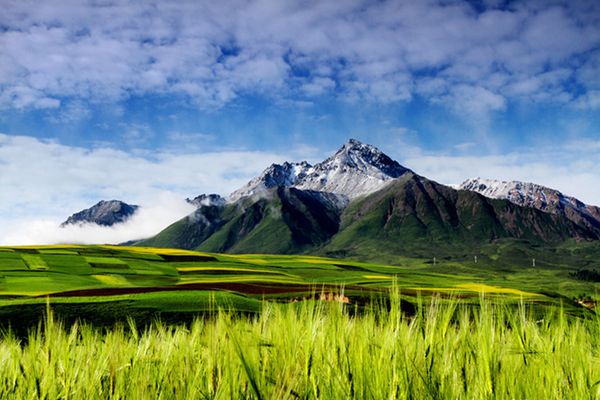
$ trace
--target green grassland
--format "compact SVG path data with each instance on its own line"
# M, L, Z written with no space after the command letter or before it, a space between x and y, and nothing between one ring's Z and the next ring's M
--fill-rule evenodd
M102 330L89 324L65 326L48 314L42 327L30 332L25 341L10 334L0 336L0 398L7 399L367 399L600 399L600 316L591 314L579 317L568 316L562 308L546 308L541 312L521 303L517 307L480 298L476 308L454 299L443 301L434 295L427 303L418 301L414 314L409 316L401 311L401 301L397 291L390 291L389 304L373 304L358 315L352 315L342 303L310 301L296 303L266 302L261 313L249 315L220 310L210 318L200 318L187 325L155 322L140 330L131 321ZM154 298L159 304L165 299Z
M250 313L259 311L265 300L284 302L299 301L319 297L321 293L344 294L350 303L360 306L384 295L393 286L400 290L405 301L413 304L417 297L440 294L444 297L460 298L464 302L478 301L480 293L500 301L516 302L522 299L544 305L562 305L577 312L575 300L583 296L598 300L599 283L577 280L571 275L580 266L561 262L561 254L573 254L583 260L588 256L592 261L596 246L587 249L580 244L572 243L545 259L536 253L530 254L513 244L498 242L478 255L477 261L464 255L433 260L397 257L385 264L317 257L256 254L217 254L183 250L112 246L82 246L68 245L0 248L0 316L5 324L34 324L41 318L47 300L61 317L97 321L118 322L131 315L150 321L155 316L168 319L180 320L221 307ZM538 256L536 268L521 261Z

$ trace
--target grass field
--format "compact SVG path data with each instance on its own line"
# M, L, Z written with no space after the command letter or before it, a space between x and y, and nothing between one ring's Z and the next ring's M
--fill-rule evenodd
M575 267L508 267L489 258L477 261L427 260L398 257L392 265L305 256L291 256L256 254L234 255L214 254L171 249L157 249L136 247L59 245L61 246L0 247L0 318L3 326L35 325L43 313L47 296L59 317L74 321L79 318L110 324L132 315L146 321L157 315L168 320L192 319L195 313L212 311L208 299L213 297L216 306L244 312L259 312L264 300L287 302L319 297L322 292L346 296L351 304L361 305L370 302L373 297L384 295L392 285L400 289L405 301L413 303L417 296L429 296L437 294L459 298L466 303L477 301L480 293L501 302L518 302L521 298L542 305L561 305L571 312L578 312L575 298L586 296L597 301L599 283L576 280L571 274Z
M592 314L577 318L567 315L562 308L546 308L542 311L523 304L512 306L480 298L475 307L454 299L442 301L434 295L424 307L418 302L414 315L408 316L401 312L399 296L393 290L388 304L371 304L359 315L349 314L350 306L339 303L312 301L297 303L266 303L261 313L250 316L221 310L210 318L196 319L190 325L155 323L141 330L131 321L106 330L77 324L66 327L50 318L24 340L5 334L0 340L0 399L46 398L127 399L529 399L600 399L600 317Z

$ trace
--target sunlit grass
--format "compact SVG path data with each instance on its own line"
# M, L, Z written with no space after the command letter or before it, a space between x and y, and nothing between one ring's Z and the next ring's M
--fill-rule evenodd
M379 279L388 280L393 278L391 276L379 275L364 275L363 277L367 279Z
M285 276L278 277L278 276L274 274L268 275L246 275L234 276L220 275L196 277L192 276L188 277L184 276L180 277L176 283L178 285L194 283L223 283L254 282L264 284L274 283L285 284L301 284L305 282Z
M43 271L48 270L48 266L47 265L41 257L36 255L25 254L21 256L23 260L29 269L35 271Z
M550 308L542 313L523 304L514 308L482 300L475 308L453 301L440 302L436 297L409 316L401 312L398 294L393 294L391 300L372 306L353 317L349 312L352 307L330 302L309 301L295 304L265 304L261 313L250 317L224 311L205 319L198 319L189 326L172 326L157 322L140 331L133 323L103 331L83 324L65 327L50 316L43 327L31 332L26 341L5 333L0 340L0 399L46 398L76 398L95 399L118 398L153 399L161 398L214 399L353 399L591 399L600 398L600 317L590 314L583 318L570 317L560 308Z
M197 267L199 266L181 267L177 267L175 270L185 272L192 272L215 271L232 271L251 272L255 273L278 274L282 274L281 272L277 271L261 269L253 268L245 268L227 267L217 266L219 265L214 266L208 265L209 266Z
M120 275L104 274L100 274L96 275L91 275L100 282L107 285L113 286L130 286L131 284L124 277Z
M541 295L516 289L494 286L478 283L464 283L449 287L410 287L407 289L415 290L426 294L447 293L454 294L467 293L492 294L508 296L515 298L524 298L541 297Z
M527 292L520 290L516 289L493 286L480 283L466 283L457 285L458 288L469 290L482 293L510 294L526 297L531 296L538 296L538 294Z
M127 251L134 253L151 254L177 255L201 255L206 256L211 254L203 252L196 251L192 251L181 249L158 248L142 247L126 247ZM122 246L103 245L102 248L110 249L116 251L122 251L124 247Z

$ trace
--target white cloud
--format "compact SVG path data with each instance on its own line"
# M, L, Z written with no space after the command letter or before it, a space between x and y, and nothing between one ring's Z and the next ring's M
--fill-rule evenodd
M142 123L122 123L119 124L122 131L121 137L124 141L133 146L139 146L150 141L154 135L152 128L148 124Z
M388 102L408 102L416 92L432 102L450 98L454 109L471 109L482 115L504 110L506 101L515 97L537 101L570 102L579 93L570 93L576 87L585 93L598 89L599 66L597 49L600 44L600 7L597 2L571 1L514 3L503 9L492 1L483 12L477 12L468 2L406 1L369 2L365 0L340 1L276 2L268 0L209 2L167 2L151 3L120 1L103 3L57 0L43 1L4 1L0 22L5 29L1 33L0 108L55 108L63 106L59 100L70 97L95 102L118 102L130 96L150 93L184 95L201 107L219 107L246 93L261 93L282 100L301 101L306 97L334 94L353 100ZM580 107L593 106L593 102L582 101Z
M457 85L451 88L448 94L440 96L438 101L446 105L460 115L466 116L474 119L478 122L487 122L490 111L501 111L505 109L507 101L504 96L494 93L482 87L465 85Z
M466 151L474 148L477 144L474 142L462 142L464 143L460 143L453 146L456 149L460 151Z
M75 100L67 103L60 110L49 117L49 120L54 123L60 124L65 123L78 122L84 120L92 114L89 108L83 101L79 100Z
M60 100L47 96L41 91L31 87L20 85L15 85L7 88L0 92L0 107L14 108L18 110L30 107L40 109L53 109L59 107L61 103Z
M226 195L243 184L267 167L269 163L282 161L290 157L266 152L226 151L198 153L156 153L150 157L143 153L137 154L104 147L91 150L63 145L54 141L21 136L0 135L0 225L0 243L20 237L24 240L62 241L71 238L88 237L104 241L122 241L132 235L138 236L159 230L182 215L181 199L195 196L201 193L218 193ZM107 228L56 230L56 226L73 213L94 204L101 199L116 199L143 206L138 225L128 224L115 231Z
M110 227L91 224L68 225L64 227L59 226L61 220L50 218L42 219L31 217L16 221L0 230L0 245L22 245L68 243L75 244L117 244L132 240L137 240L149 237L154 235L175 221L182 218L192 212L194 208L183 199L168 193L162 193L155 199L141 208L129 219L124 223Z
M584 95L579 97L575 103L575 107L582 109L590 109L595 110L600 109L600 90L594 90L590 91Z
M302 91L306 93L307 95L312 96L316 96L320 95L329 91L335 87L335 81L329 78L316 77L309 82L304 83L302 86Z

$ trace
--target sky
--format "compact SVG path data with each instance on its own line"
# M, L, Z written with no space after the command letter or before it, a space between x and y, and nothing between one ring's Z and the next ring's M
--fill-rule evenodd
M600 31L600 2L593 0L533 1L364 1L360 0L332 1L244 1L0 0L0 243L40 243L75 240L113 242L151 235L190 211L184 198L214 192L227 195L275 161L322 161L351 137L375 145L413 171L442 183L455 184L472 177L530 181L556 188L585 202L600 205ZM117 199L144 206L144 216L119 230L106 228L59 230L56 226L70 215L103 199Z

